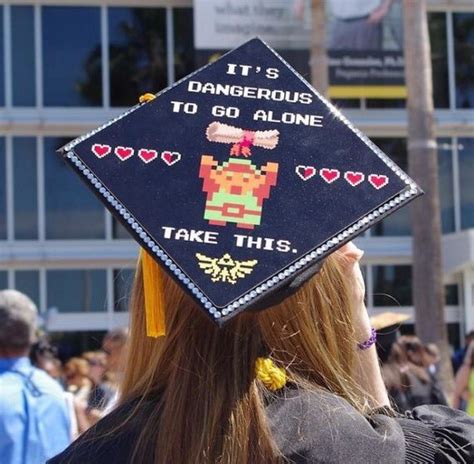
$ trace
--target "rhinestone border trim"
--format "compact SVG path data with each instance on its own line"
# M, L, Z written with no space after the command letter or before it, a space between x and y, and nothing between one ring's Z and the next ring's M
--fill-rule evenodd
M144 243L149 252L155 255L202 304L212 317L217 320L235 311L243 305L248 303L317 258L321 256L340 243L348 240L362 228L366 228L380 216L386 213L391 209L405 202L412 196L418 193L416 186L403 192L375 210L359 220L348 228L298 260L285 269L253 289L248 293L219 311L208 298L174 262L143 228L133 216L113 195L72 150L65 155L71 162L93 186L129 225L132 230Z

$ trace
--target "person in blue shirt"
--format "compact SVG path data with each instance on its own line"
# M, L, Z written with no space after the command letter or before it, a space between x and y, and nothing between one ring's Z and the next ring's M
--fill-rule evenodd
M32 366L28 357L31 346L35 340L37 309L35 305L26 295L14 290L2 290L0 294L0 460L2 464L41 464L64 449L71 442L71 427L69 413L64 393L60 385L46 373Z

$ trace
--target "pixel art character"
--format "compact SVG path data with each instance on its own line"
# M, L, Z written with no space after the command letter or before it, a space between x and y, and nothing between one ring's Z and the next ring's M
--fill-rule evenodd
M278 163L270 162L258 169L250 160L244 159L231 158L221 165L210 155L202 155L199 176L204 180L203 189L207 194L204 217L210 224L224 226L229 222L236 223L239 228L252 229L256 226L260 225L263 205L263 200L269 198L271 187L277 184Z
M232 144L230 152L231 157L221 165L210 155L203 155L201 159L199 177L203 179L203 191L207 193L204 217L212 225L224 226L229 222L235 223L240 228L252 229L261 223L263 200L269 198L271 187L275 186L277 181L278 163L270 162L260 168L247 159L239 159L238 156L249 157L251 153L250 147L256 146L271 150L277 146L279 138L278 130L258 131L251 131L213 121L207 128L206 135L209 141L221 143Z

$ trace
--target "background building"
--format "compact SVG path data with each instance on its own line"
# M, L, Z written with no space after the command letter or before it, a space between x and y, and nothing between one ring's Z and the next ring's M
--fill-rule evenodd
M205 63L213 52L194 49L193 1L187 0L121 1L94 0L54 2L48 0L32 2L18 0L0 4L0 288L11 287L28 293L38 304L46 326L65 347L81 348L99 343L101 331L127 323L127 298L138 248L127 234L53 151L75 136L86 132L135 104L140 94L162 89ZM431 0L429 13L439 156L440 197L442 214L446 311L451 344L459 344L465 331L474 328L474 7L473 1ZM364 262L369 310L373 313L392 309L413 315L411 292L411 245L409 207L380 222L357 241L366 252ZM407 162L406 135L407 117L403 100L348 99L335 101L352 122L363 131L405 170ZM282 54L309 80L309 50L281 50Z

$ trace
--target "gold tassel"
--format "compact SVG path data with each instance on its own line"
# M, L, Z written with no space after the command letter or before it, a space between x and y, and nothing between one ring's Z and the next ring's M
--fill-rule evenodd
M143 278L147 336L156 338L165 335L165 304L163 290L162 272L159 266L156 262L145 250L141 249L140 256Z
M147 103L150 101L151 101L157 97L153 94L149 93L145 93L145 94L140 95L139 99L139 103Z

